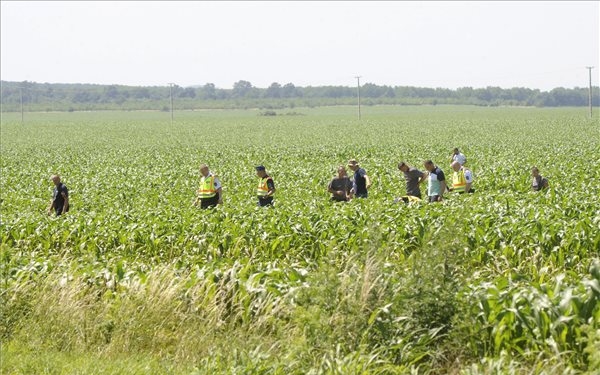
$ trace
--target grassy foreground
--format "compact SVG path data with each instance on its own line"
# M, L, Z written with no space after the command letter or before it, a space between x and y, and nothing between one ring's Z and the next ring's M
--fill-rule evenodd
M17 114L3 114L0 131L1 373L6 374L480 374L593 374L600 366L600 177L599 128L578 109L439 107L368 107L361 122L356 121L353 108L295 109L295 116L260 117L257 111L201 111L177 113L172 126L168 114L156 112L27 113L24 125ZM449 152L456 145L465 152L475 176L476 195L450 196L441 204L397 205L392 200L405 192L396 164L401 159L422 169L422 159L431 158L449 174ZM337 165L351 158L358 158L374 181L369 199L343 204L330 204L325 188ZM225 206L206 213L191 207L201 162L208 163L224 183ZM48 177L57 171L70 189L73 209L59 220L44 215L52 188ZM268 211L255 207L255 165L265 163L277 186L276 207ZM536 164L553 188L545 193L529 193L529 168Z

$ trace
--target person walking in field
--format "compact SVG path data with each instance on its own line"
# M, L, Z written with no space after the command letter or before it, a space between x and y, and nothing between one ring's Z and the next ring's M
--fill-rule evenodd
M222 204L222 187L220 182L216 175L211 172L206 164L202 164L200 167L200 174L201 176L199 189L197 191L197 197L194 203L194 207L200 204L200 209L206 209L217 206L217 204Z
M428 190L427 188L428 200L430 202L438 202L442 201L443 195L447 188L445 178L444 172L438 167L430 160L424 162L424 168L428 171Z
M371 181L369 177L364 169L360 167L358 161L354 159L348 161L349 168L354 172L354 179L352 193L358 198L368 198L368 190L371 185Z
M410 201L415 201L415 198L421 199L420 184L424 182L427 177L425 173L413 167L411 167L402 160L398 165L398 169L403 173L406 185L406 192L407 196L401 197L400 199L407 203Z
M547 179L540 175L539 170L538 168L534 166L531 170L531 174L533 178L531 187L532 191L540 191L549 187L549 183Z
M467 193L473 193L475 189L472 189L473 178L472 173L470 170L463 166L457 161L453 161L451 165L453 170L452 181L452 187L448 190L456 192L460 194Z
M258 206L262 207L267 206L273 206L273 196L275 192L275 187L274 183L273 178L268 175L265 166L261 165L256 167L256 173L259 178L257 190L258 202Z
M49 206L47 210L49 216L54 211L57 217L69 211L69 195L68 188L62 183L59 175L52 175L50 179L54 183L55 187L53 193L52 199Z
M352 199L352 193L353 183L347 175L346 169L344 165L340 165L337 170L338 175L331 180L328 186L328 192L332 194L331 201L344 202L348 201Z
M458 148L454 148L453 153L451 157L451 163L455 161L457 161L461 166L465 164L467 160L464 154L461 153Z

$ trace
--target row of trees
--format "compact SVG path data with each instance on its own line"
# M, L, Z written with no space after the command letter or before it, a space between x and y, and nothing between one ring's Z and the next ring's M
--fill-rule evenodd
M465 87L456 89L377 85L372 83L366 83L360 87L361 97L365 98L365 104L456 104L542 106L586 106L588 102L588 88L558 88L545 92L539 90L518 87L507 89L496 87L477 88ZM57 103L78 109L84 107L103 108L103 105L121 106L125 109L143 109L149 107L141 103L162 102L170 98L170 88L163 86L145 87L110 85L72 84L56 84L28 82L15 82L1 81L1 102L4 110L14 110L23 97L24 103L43 105ZM235 101L234 107L247 107L250 102L256 104L263 100L274 102L288 100L288 106L294 106L294 99L308 99L298 104L307 103L314 105L328 105L332 103L346 103L345 99L357 98L357 88L345 86L316 86L298 87L291 83L282 84L275 82L266 88L255 87L249 81L241 80L234 83L231 89L217 88L212 82L198 87L181 87L176 85L172 88L174 97L189 104L185 107L194 108L190 103L203 103L202 107L210 107L210 101L219 102L221 108L224 101ZM592 100L594 105L599 106L599 99L597 93ZM593 92L599 92L597 86Z

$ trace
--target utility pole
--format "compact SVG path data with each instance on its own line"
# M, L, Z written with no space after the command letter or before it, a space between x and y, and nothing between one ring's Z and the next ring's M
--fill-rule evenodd
M593 117L592 110L592 76L591 72L594 67L592 66L586 67L587 70L588 68L589 74L589 84L588 95L589 115L591 119Z
M172 91L174 83L169 83L170 93L170 106L171 122L171 126L173 123L173 96Z
M19 87L20 95L20 104L21 120L22 125L24 122L24 114L23 97L23 88L21 87Z
M357 83L358 109L358 116L359 122L361 119L361 107L360 88L360 80L361 76L355 76L356 80L357 78Z

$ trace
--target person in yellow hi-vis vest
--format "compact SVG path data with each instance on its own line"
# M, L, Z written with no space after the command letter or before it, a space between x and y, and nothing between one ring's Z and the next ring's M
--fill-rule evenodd
M268 175L264 166L261 165L256 167L256 171L259 178L257 190L258 201L258 205L262 207L267 206L273 206L273 195L275 192L275 186L272 177L268 176Z
M196 206L200 203L200 208L205 209L218 206L216 204L222 204L222 187L220 182L216 175L211 172L206 164L202 164L200 167L200 172L201 176L199 189L197 191L197 197L193 205Z
M473 179L472 172L468 169L461 165L458 161L454 161L451 165L453 170L452 181L452 186L449 190L460 194L467 193L472 193L475 191L472 187Z

